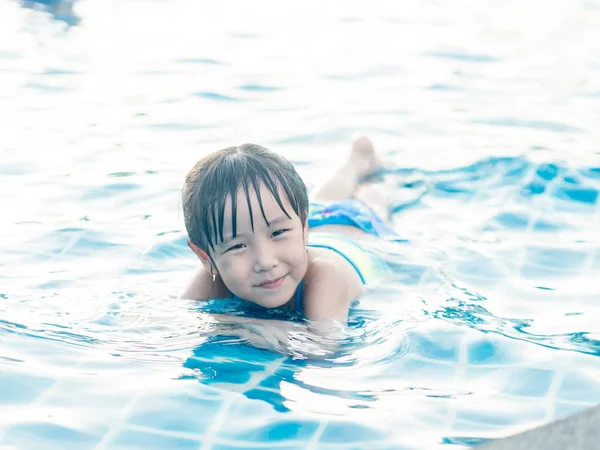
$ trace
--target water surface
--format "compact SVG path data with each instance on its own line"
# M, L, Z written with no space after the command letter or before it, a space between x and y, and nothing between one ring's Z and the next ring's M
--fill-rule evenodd
M206 5L190 1L84 1L72 5L79 22L72 25L9 0L0 4L0 204L0 443L11 448L109 449L132 448L349 448L464 448L553 420L600 402L599 274L600 270L600 132L600 53L598 46L599 2L482 2L326 3L232 2ZM186 171L206 152L249 141L267 146L290 158L311 187L344 156L353 136L367 133L390 162L380 180L388 190L391 221L406 242L374 246L398 271L386 288L368 293L352 311L348 335L336 357L325 361L309 361L214 338L207 331L206 306L175 299L197 264L183 237L179 193Z

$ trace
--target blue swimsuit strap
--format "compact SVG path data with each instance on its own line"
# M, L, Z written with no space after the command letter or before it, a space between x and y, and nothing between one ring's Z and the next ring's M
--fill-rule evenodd
M304 313L303 312L303 299L302 295L303 291L303 285L302 280L301 280L295 292L294 299L294 312Z
M323 248L332 250L339 254L347 260L352 266L360 277L362 283L366 285L366 281L361 271L354 261L345 254L336 248L332 246L325 244L313 243L309 243L308 246L313 247Z

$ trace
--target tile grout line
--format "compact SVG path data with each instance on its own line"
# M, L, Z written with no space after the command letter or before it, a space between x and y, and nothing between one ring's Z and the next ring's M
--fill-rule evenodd
M120 409L121 413L119 418L102 438L94 447L93 450L104 450L107 444L109 444L112 440L122 429L126 428L125 420L129 417L134 407L142 396L141 393L131 398L124 408Z
M216 415L203 440L200 444L199 450L211 450L217 433L219 429L224 422L227 414L237 396L232 394L223 404L220 410ZM255 380L249 380L244 386L244 391L257 387L259 383L274 373L285 362L285 357L281 357L278 361L270 364L266 367L264 371L258 374L266 376L262 377L257 376Z
M307 450L312 450L317 447L316 446L320 439L329 422L330 421L324 419L324 420L320 421L319 427L317 429L307 444L305 448Z
M546 423L550 422L553 418L555 410L556 397L566 373L566 370L563 368L555 374L549 387L545 399L547 404L544 419Z
M466 333L464 333L460 340L459 353L458 363L456 367L453 384L455 385L459 383L464 377L466 373L468 364L468 348L467 344L468 339ZM457 409L456 401L453 406L448 413L446 420L445 428L451 432L453 428L456 419Z

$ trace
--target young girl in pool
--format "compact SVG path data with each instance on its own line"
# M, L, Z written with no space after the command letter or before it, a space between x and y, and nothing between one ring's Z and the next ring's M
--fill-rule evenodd
M301 313L311 324L310 331L325 329L324 325L335 323L346 324L350 304L364 293L365 285L378 269L376 259L361 249L355 240L396 234L385 225L374 210L385 211L382 196L371 183L359 184L359 180L372 174L377 167L377 156L370 140L364 137L355 141L347 159L329 179L311 195L310 205L306 186L290 162L281 156L258 145L246 144L217 151L198 161L187 175L182 192L184 218L190 248L200 258L201 266L180 297L191 299L234 298L246 300L266 308L278 308ZM254 325L281 325L282 321L236 318L212 315L221 321L250 322Z

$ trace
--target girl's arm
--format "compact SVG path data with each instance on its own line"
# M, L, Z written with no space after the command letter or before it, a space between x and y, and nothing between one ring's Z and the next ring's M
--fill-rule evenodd
M236 336L252 346L301 358L322 359L332 355L337 349L344 335L344 328L341 324L334 321L326 325L323 322L304 324L289 321L251 318L216 314L209 315L221 325L233 325L233 326L214 330L213 334L225 336Z

